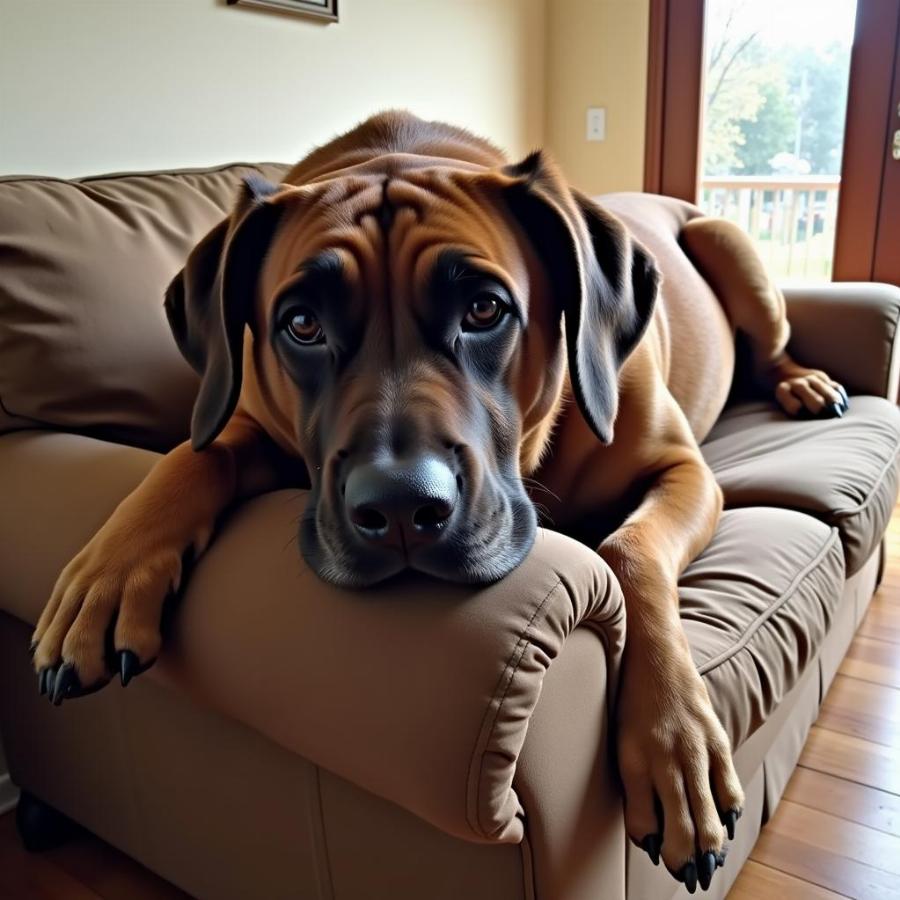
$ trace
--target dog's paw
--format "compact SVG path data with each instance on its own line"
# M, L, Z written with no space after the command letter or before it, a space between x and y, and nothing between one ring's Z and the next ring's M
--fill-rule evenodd
M849 407L849 398L843 386L834 380L824 371L802 367L791 361L779 365L778 371L772 373L771 381L775 386L775 398L784 411L794 417L830 418L843 416Z
M161 647L160 624L164 600L171 590L177 589L182 567L181 553L175 548L149 547L133 533L123 533L112 519L98 534L62 571L36 627L31 644L39 691L57 705L65 699L86 695L104 686L116 672L124 685L154 662Z
M716 869L724 864L727 838L733 839L736 823L743 809L744 794L733 766L729 741L710 704L705 687L689 658L684 663L668 663L667 670L648 678L645 670L636 676L625 675L619 706L618 757L625 794L625 823L630 839L648 853L655 865L661 858L671 874L693 894L698 885L706 891Z

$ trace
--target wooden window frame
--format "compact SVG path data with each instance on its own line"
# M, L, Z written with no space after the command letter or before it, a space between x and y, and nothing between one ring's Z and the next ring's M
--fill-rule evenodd
M834 281L886 280L900 283L900 267L896 264L897 217L895 209L890 216L882 207L898 182L897 164L891 159L890 144L893 132L900 124L895 105L900 102L900 63L897 56L900 39L900 3L892 4L883 0L858 0L857 17L850 71L850 95L848 100L834 264ZM894 73L893 79L884 77L886 72ZM889 245L892 259L887 256Z
M890 244L892 266L897 236L892 233L898 217L886 215L882 207L887 186L900 178L896 171L884 169L890 159L889 142L900 121L892 116L900 99L900 5L877 0L859 0L850 70L850 81L833 270L833 281L885 279L887 249ZM701 169L701 153L705 0L650 0L644 190L696 203ZM896 72L893 85L884 72Z
M651 0L650 12L644 190L675 197L694 203L697 198L697 186L700 173L701 153L705 0Z

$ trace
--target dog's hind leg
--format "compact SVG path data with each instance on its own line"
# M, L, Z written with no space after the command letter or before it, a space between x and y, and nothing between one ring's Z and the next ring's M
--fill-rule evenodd
M789 415L842 416L849 406L845 389L825 372L803 366L787 353L790 330L783 294L770 278L750 238L735 224L719 219L701 217L689 221L682 230L681 241L688 255L710 284L723 306L730 321L747 339L752 353L755 377L760 384L774 392L775 399Z

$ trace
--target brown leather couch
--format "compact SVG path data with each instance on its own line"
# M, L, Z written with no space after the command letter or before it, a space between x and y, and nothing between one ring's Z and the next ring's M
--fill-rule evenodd
M196 896L210 898L550 898L671 898L685 890L626 841L610 748L610 714L625 627L621 591L591 549L544 530L524 565L498 584L477 591L414 578L359 594L325 587L303 567L293 539L303 493L275 492L234 511L189 580L163 660L136 682L54 708L39 696L27 653L29 632L59 571L165 450L186 436L196 381L168 334L160 298L193 243L224 215L242 168L103 177L74 182L43 178L6 179L0 185L0 718L12 778L20 785ZM788 292L795 356L830 370L852 393L851 411L839 421L790 421L764 399L734 400L703 446L729 507L714 540L681 580L682 617L698 665L733 743L748 802L727 862L709 893L723 897L781 796L818 708L879 579L882 539L897 494L900 417L897 413L899 288L850 283ZM641 194L601 198L657 254L669 291L710 291L677 242L680 228L699 211L684 203ZM281 168L255 167L276 181Z

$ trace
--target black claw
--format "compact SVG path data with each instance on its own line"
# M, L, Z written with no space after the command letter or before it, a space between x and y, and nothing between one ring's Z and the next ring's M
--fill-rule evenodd
M697 862L698 878L701 888L705 891L709 889L714 872L718 866L717 855L713 852L709 851L699 856Z
M849 397L846 390L843 386L838 386L837 389L841 396L843 400L844 407L847 409L849 408Z
M29 656L33 658L38 645L38 640L32 640L29 644L28 650Z
M49 669L45 667L38 672L38 679L39 695L44 696L47 691L47 677Z
M722 817L722 821L726 828L729 840L734 840L736 823L741 814L741 810L733 809L726 812Z
M660 852L662 840L660 834L649 834L641 841L640 846L648 855L655 866L658 866L660 858Z
M80 681L73 665L66 662L60 669L56 676L52 696L52 701L55 706L60 705L64 699L77 692L80 688Z
M119 665L121 682L123 687L127 686L132 679L142 671L140 661L137 655L133 652L129 650L122 650L119 654Z
M679 873L679 878L684 884L689 894L695 893L697 885L697 869L695 864L692 860L682 867Z
M53 694L57 672L57 667L51 666L46 669L46 674L45 689L48 700L52 705L53 699Z
M844 407L842 403L832 403L829 408L832 416L839 418L844 415Z

